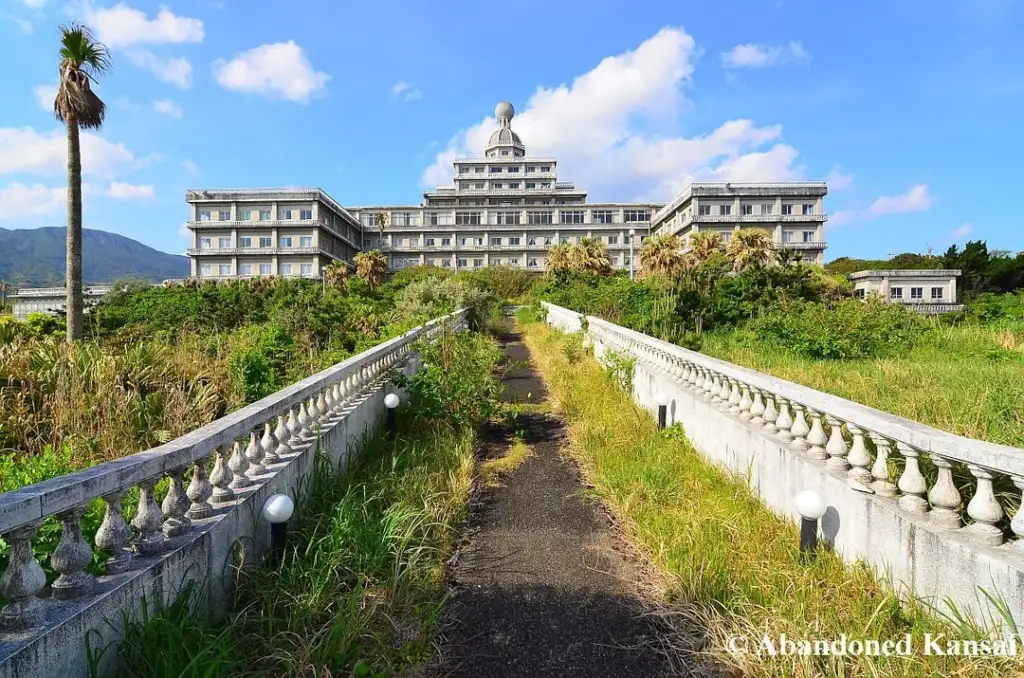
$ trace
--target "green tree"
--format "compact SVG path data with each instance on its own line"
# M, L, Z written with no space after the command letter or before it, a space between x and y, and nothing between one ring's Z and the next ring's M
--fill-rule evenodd
M598 238L588 236L580 239L579 243L572 247L569 254L571 269L578 272L589 272L601 275L611 274L611 266L606 247Z
M354 259L357 276L365 280L371 291L375 290L383 283L386 278L388 267L387 257L379 250L374 249L366 252L362 252L356 255Z
M735 271L742 271L754 267L762 267L772 260L774 247L770 234L762 228L749 228L734 232L726 250L727 255Z
M650 237L642 244L638 253L638 260L641 277L657 276L662 277L674 277L683 269L685 262L682 252L682 244L680 238L674 234L664 233Z
M548 273L556 276L568 273L572 268L572 260L571 255L572 247L566 243L560 243L548 249L547 256L547 264L546 269Z
M73 23L60 28L61 37L58 90L54 103L54 113L57 119L65 124L67 132L67 168L68 172L66 246L66 306L67 310L66 337L68 342L78 341L83 335L82 248L82 174L80 140L80 129L101 129L104 120L106 107L103 101L92 91L91 86L98 76L109 71L111 66L107 47L95 40L90 30L84 25Z

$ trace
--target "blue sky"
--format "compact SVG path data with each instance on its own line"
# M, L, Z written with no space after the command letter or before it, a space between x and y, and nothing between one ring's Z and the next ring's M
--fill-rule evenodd
M185 188L320 185L344 205L420 203L423 187L447 181L452 156L480 153L497 101L509 99L519 111L513 124L531 152L560 158L560 178L589 189L591 201L666 200L691 180L829 180L826 259L937 249L979 237L996 249L1024 250L1024 233L1016 222L1013 198L1024 174L1019 164L1024 87L1024 1L972 0L826 2L822 0L725 0L718 2L588 2L446 3L198 0L72 4L56 0L0 0L0 35L5 67L4 105L0 110L0 228L26 228L63 223L65 136L49 111L57 65L57 24L84 19L110 47L116 68L97 90L110 107L104 130L82 140L86 171L85 226L118 232L165 251L184 250Z

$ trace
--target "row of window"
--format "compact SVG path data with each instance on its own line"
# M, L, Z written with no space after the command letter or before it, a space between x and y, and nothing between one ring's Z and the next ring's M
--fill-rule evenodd
M519 173L521 168L519 165L514 165L510 166L489 166L489 173L494 174L498 174L503 172L510 173ZM551 171L551 166L533 166L525 165L525 173L534 173L536 172L547 173ZM486 169L482 166L475 166L471 168L473 174L483 174ZM502 154L507 156L507 153Z
M551 211L528 211L525 222L520 211L503 211L488 213L489 225L520 224L545 225L554 223L555 213ZM423 215L423 224L430 226L463 225L483 225L483 213L474 211L460 211L456 212L428 213ZM622 211L622 222L616 221L617 210L590 210L590 223L642 223L650 220L650 210L642 209L627 209ZM586 224L586 210L558 210L558 223L567 224ZM397 226L417 226L421 224L417 213L392 213L389 224ZM364 226L377 228L376 213L362 214L361 220Z
M254 242L256 248L273 248L273 237L265 236L254 237L246 236L239 236L237 248L254 248ZM292 236L279 236L278 247L283 248L292 248L296 239ZM218 237L218 249L230 249L234 248L231 237ZM298 247L305 248L313 247L313 236L299 236L298 241ZM213 238L207 237L199 237L199 249L213 249Z
M930 299L934 301L940 301L944 299L944 287L930 287ZM912 300L924 300L924 287L910 287L910 294L909 298ZM904 299L904 287L890 287L889 293L891 299L898 300ZM861 288L855 291L855 297L863 299L866 295L865 289Z
M484 267L484 258L478 257L476 258L456 258L456 264L457 268L477 268ZM392 266L397 269L420 266L419 258L413 258L405 259L397 258L392 260ZM500 266L519 267L522 259L512 258L504 259L491 257L490 266ZM425 258L425 264L429 266L439 266L445 268L451 268L452 264L451 258ZM547 264L547 258L527 257L527 268L538 268ZM618 257L614 256L609 259L612 266L618 266ZM623 258L623 265L628 266L630 260L628 256Z
M521 182L511 182L504 184L497 182L491 182L489 188L497 190L502 189L510 189L515 190L520 188ZM488 188L484 182L464 182L460 182L460 188L466 190L484 190ZM551 182L526 182L523 186L526 189L551 189Z
M522 238L518 236L500 237L496 236L489 239L490 246L518 246L522 244ZM424 237L423 242L424 246L431 247L436 246L451 247L452 237ZM419 245L419 237L406 237L392 236L390 245L397 247L408 245L414 247ZM554 236L528 236L525 243L530 246L541 245L549 246L553 245ZM462 237L456 239L459 245L466 246L484 246L484 237ZM583 236L559 236L560 244L579 243ZM610 235L596 238L605 242L609 245L615 245L619 243L619 235ZM377 244L377 239L371 239L371 246ZM640 236L639 242L643 242L647 236ZM726 236L732 235L726 232Z
M291 263L280 263L278 274L286 276L290 275L313 276L313 263L304 263L296 265ZM239 263L238 268L238 275L242 276L255 275L272 275L272 263L266 263L253 264L249 263ZM218 277L233 276L232 267L230 263L216 265L210 264L201 264L199 268L201 277L220 276Z
M809 243L816 242L817 235L815 231L802 231L800 235L802 239L800 242ZM792 231L783 231L782 236L782 243L787 244L797 242L794 238L796 237L796 233ZM723 243L730 243L733 231L719 231Z
M237 211L237 221L266 221L271 220L271 210L256 210L242 209ZM293 215L297 214L300 220L312 220L312 209L295 210L282 208L278 210L278 220L293 220ZM198 210L198 221L203 222L213 221L213 215L217 214L217 221L232 221L230 210L221 210L213 212L209 210Z
M809 204L797 205L789 204L783 204L781 207L781 214L786 216L797 214L810 215L814 214L815 204ZM723 216L733 215L732 210L733 206L729 204L717 205L718 210L716 215ZM775 206L773 203L760 204L760 210L757 214L764 215L773 215ZM744 204L740 206L740 215L745 216L749 216L755 214L753 204ZM698 214L704 216L708 216L712 215L712 208L717 206L711 205L698 205Z

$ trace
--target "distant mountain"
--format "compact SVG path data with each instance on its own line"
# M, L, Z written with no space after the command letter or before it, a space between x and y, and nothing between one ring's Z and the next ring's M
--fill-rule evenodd
M83 279L86 284L102 284L121 279L133 279L157 282L171 278L181 278L190 275L190 265L188 257L161 252L124 236L99 230L83 229ZM14 286L31 287L59 286L65 283L65 229L61 227L45 227L36 229L0 229L0 280L6 280Z

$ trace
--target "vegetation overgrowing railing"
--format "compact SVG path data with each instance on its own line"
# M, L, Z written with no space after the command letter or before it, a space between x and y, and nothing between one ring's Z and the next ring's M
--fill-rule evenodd
M463 328L467 312L459 310L449 316L434 320L296 383L235 412L158 447L0 495L0 533L10 545L9 562L0 579L0 645L6 632L18 633L40 626L60 601L87 597L97 589L98 578L89 570L94 551L83 535L81 520L91 502L101 498L105 504L105 517L95 536L95 546L109 554L104 565L105 576L132 570L135 558L157 556L180 544L194 527L193 523L214 516L214 510L240 501L250 488L268 481L293 458L314 444L322 427L342 419L348 409L362 394L408 360L415 341L433 338L448 323ZM45 520L55 516L62 522L62 538L48 560L58 576L49 587L49 597L41 597L47 581L32 544ZM138 506L129 523L121 503L132 488L138 488ZM167 476L170 485L161 505L154 498L154 487ZM190 468L191 472L186 489L185 476Z
M1024 450L955 435L863 405L701 354L591 316L585 316L545 303L551 323L573 330L585 323L588 334L609 350L634 357L643 367L687 388L693 394L813 460L823 461L828 469L845 476L851 489L890 499L903 511L924 515L938 528L965 534L979 544L1000 547L1011 536L1009 548L1024 550L1024 513L1020 512L1020 490L1024 490ZM921 464L927 460L934 467L925 475Z

